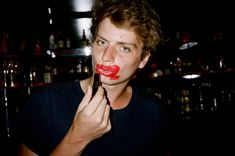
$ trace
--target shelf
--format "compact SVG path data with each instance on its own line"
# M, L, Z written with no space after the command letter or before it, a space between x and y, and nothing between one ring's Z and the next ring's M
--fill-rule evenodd
M54 52L55 56L90 56L91 54L91 48L89 47L85 47L83 48L68 49L60 50L50 51L53 52Z

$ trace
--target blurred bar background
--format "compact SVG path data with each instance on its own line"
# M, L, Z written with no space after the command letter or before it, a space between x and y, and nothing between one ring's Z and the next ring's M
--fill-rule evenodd
M234 120L235 90L234 25L232 21L234 13L232 5L224 1L205 1L182 0L176 1L164 0L149 0L150 4L155 6L160 16L163 31L166 41L164 45L156 49L145 69L139 72L132 83L144 82L144 86L152 89L161 101L173 125L173 130L176 135L176 155L184 156L221 154L226 155L234 153L231 142L234 138L234 131L233 124ZM19 1L13 0L1 2L0 9L0 93L1 97L0 108L0 135L1 151L6 151L7 155L16 155L18 144L16 123L19 110L30 94L38 88L51 83L70 81L75 81L86 78L92 73L91 66L91 52L89 48L91 36L89 29L91 20L90 15L90 8L95 0L49 0Z

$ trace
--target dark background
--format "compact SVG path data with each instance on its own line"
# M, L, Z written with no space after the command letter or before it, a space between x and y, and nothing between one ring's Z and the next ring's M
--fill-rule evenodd
M225 56L230 62L230 67L234 70L234 21L234 9L231 1L195 0L149 0L150 4L156 8L160 16L163 33L168 41L167 48L160 52L156 60L167 66L169 62L161 60L183 56L189 57L193 59L205 60L206 65L210 64L216 58L216 66L218 66L218 61ZM191 86L195 83L197 87L203 91L202 94L205 103L213 103L214 96L221 101L221 105L228 104L233 104L224 110L214 114L210 112L204 113L195 113L191 120L181 120L181 115L177 114L175 108L168 109L173 120L175 133L177 134L177 151L179 156L206 155L213 155L219 152L223 155L234 153L230 143L234 141L234 130L233 126L235 95L234 71L231 74L225 74L225 69L221 74L217 74L217 69L213 73L205 76L198 80L186 81L173 76L165 77L159 79L146 82L146 86L150 85L156 92L160 92L163 98L163 102L167 102L172 99L172 105L179 107L182 103L178 101L177 97L183 97L180 91L187 90L194 96L200 92ZM35 33L46 36L45 32L49 31L47 8L50 4L54 9L55 14L53 16L58 27L66 27L70 19L74 18L71 14L71 9L69 5L70 0L11 0L0 3L0 32L7 31L19 37L33 37ZM203 42L204 47L200 47L193 51L187 54L178 51L174 45L176 41L176 32L181 33L187 31L191 37ZM222 35L223 44L215 42L211 49L208 41L213 35L218 33ZM21 95L18 89L12 96ZM195 97L196 99L194 102L198 104L199 97ZM228 95L232 96L230 101ZM208 86L209 83L213 86Z
M205 43L215 34L221 34L226 45L222 45L225 47L230 47L223 50L219 55L225 54L229 56L229 57L234 55L234 51L233 47L235 31L234 30L234 24L233 20L234 12L233 6L230 1L194 0L180 0L176 1L172 0L148 0L150 4L156 8L160 16L162 29L166 39L170 44L166 46L172 46L178 39L175 33L179 33L181 38L183 32L187 31L190 35L191 38ZM43 33L50 31L48 23L49 19L47 7L51 6L54 13L52 16L56 27L62 27L68 30L71 29L69 20L75 18L74 14L71 13L72 11L70 3L73 0L36 0L32 1L26 0L13 0L1 2L0 9L0 30L11 31L18 35L28 35L30 37L36 33L44 35L47 40L48 34ZM205 55L210 52L203 52Z
M167 33L174 32L177 30L187 30L202 33L206 33L214 31L218 31L230 34L234 33L234 26L233 21L234 9L231 7L233 6L231 1L224 1L202 0L180 0L176 1L172 0L149 0L150 4L156 8L160 15L163 30ZM63 0L36 0L32 1L24 0L19 1L17 0L12 0L8 1L1 2L0 9L1 27L19 29L42 29L47 23L47 6L50 5L54 6L56 9L58 18L64 18L66 15L66 11L72 10L69 5L70 0L67 1ZM64 14L60 12L65 12Z

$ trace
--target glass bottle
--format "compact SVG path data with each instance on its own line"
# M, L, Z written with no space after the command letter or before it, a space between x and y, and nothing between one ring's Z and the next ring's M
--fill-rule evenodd
M83 29L82 39L80 41L80 47L83 48L89 46L89 40L86 38L85 29Z

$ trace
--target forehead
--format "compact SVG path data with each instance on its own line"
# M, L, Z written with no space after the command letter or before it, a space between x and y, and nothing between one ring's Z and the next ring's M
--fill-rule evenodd
M104 21L103 19L99 25L98 31L98 35L111 42L121 42L125 43L134 44L134 45L142 47L142 43L139 41L135 32L129 29L121 28L116 26L111 22L109 18L105 18Z

